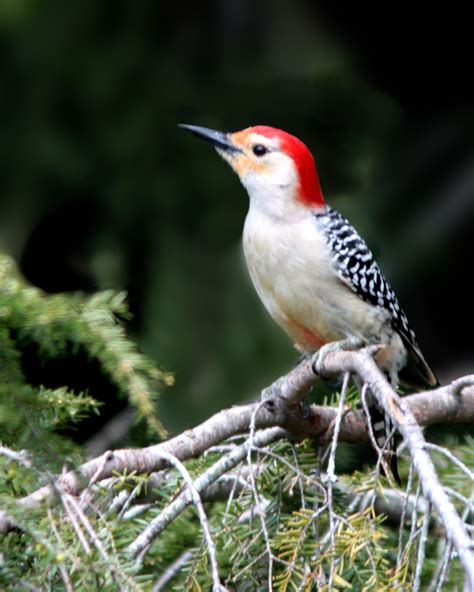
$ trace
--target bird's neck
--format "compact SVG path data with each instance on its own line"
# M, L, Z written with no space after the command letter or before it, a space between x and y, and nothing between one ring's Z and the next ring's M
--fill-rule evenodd
M292 194L288 187L275 185L270 187L252 189L247 187L250 201L248 216L252 217L255 216L262 220L266 220L270 223L275 222L281 223L283 222L291 224L296 223L325 210L326 206L322 205L314 207L310 207Z

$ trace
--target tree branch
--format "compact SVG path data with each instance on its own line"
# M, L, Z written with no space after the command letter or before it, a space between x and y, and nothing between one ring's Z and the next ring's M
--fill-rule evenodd
M106 453L59 477L56 485L71 495L77 495L87 487L91 481L101 481L119 473L135 471L140 474L156 472L168 467L162 452L170 454L182 461L199 455L230 437L248 431L253 414L256 429L278 426L299 437L323 437L334 424L338 409L311 404L309 411L303 413L299 405L300 401L318 378L312 370L312 360L306 360L263 392L278 395L268 400L267 404L255 403L233 407L219 412L201 424L165 442L142 449L124 449ZM474 388L471 376L449 385L432 391L410 395L404 398L403 405L421 425L474 421ZM379 389L377 380L383 381L383 388L394 394L368 353L364 350L360 352L333 352L326 357L325 369L328 373L337 374L347 371L358 373L364 380L370 380L372 389L373 372L377 371L375 389ZM344 413L340 424L339 441L352 442L363 442L368 440L362 412L351 410ZM18 506L22 509L35 509L46 499L54 497L54 484L45 486L17 501ZM15 526L15 522L0 510L0 533ZM395 413L400 414L395 406Z
M186 489L171 502L158 516L151 521L143 531L128 548L129 552L136 558L180 513L192 503L193 499L190 490ZM246 441L226 456L224 456L194 481L193 485L197 493L204 491L208 486L216 481L219 477L235 467L239 463L247 456L248 451L252 449L251 443ZM283 431L278 428L275 428L261 431L255 438L253 446L263 446L280 438L285 435Z
M426 443L421 429L409 405L396 394L373 359L374 346L357 352L339 352L338 358L329 355L325 361L325 371L331 374L337 374L341 372L349 372L358 374L365 384L369 385L372 393L400 431L408 448L426 498L431 502L438 513L449 538L454 545L467 575L472 589L474 589L474 551L472 547L470 538L461 519L439 480L430 456L426 449Z

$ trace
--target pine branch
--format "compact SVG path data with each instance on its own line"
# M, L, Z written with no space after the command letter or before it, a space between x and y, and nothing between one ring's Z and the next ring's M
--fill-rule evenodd
M139 474L152 473L168 467L162 452L171 454L181 461L199 456L207 450L234 435L247 432L254 416L256 429L279 426L298 437L324 437L334 424L337 413L336 408L313 405L304 413L298 403L318 378L312 370L312 360L306 360L263 392L277 394L264 404L256 403L233 407L219 412L201 424L165 442L142 449L124 449L106 453L58 477L58 486L72 495L77 495L87 487L92 479L100 481L122 473L135 471ZM325 369L328 373L355 372L371 383L371 388L380 389L388 399L389 410L395 409L394 422L398 418L411 417L413 426L418 421L420 425L474 421L474 387L470 376L460 379L452 384L432 391L406 396L401 404L392 402L399 400L371 358L371 348L357 352L335 352L328 355L325 362ZM362 415L359 411L350 410L345 412L340 423L339 440L351 443L367 441L368 437ZM18 500L18 507L25 509L35 509L46 499L54 499L54 487L47 485ZM15 526L14 521L0 510L0 533Z
M331 374L338 374L342 372L356 373L366 384L370 385L371 391L401 433L408 448L426 498L431 502L439 515L450 541L454 544L467 575L472 589L474 589L474 551L468 534L462 520L440 482L429 454L426 449L426 442L421 429L415 417L406 401L402 400L392 388L381 371L373 360L373 354L378 350L380 346L373 346L357 352L339 352L337 359L333 355L325 360L325 371Z
M129 547L129 552L134 556L138 556L181 512L193 502L193 497L192 493L189 489L185 489L181 494L160 513L157 517L148 524L146 528ZM247 441L226 456L222 457L218 462L196 479L193 485L196 492L199 493L203 491L212 484L222 475L232 469L245 458L248 452L252 447ZM285 435L278 427L260 432L253 445L258 447L263 446Z

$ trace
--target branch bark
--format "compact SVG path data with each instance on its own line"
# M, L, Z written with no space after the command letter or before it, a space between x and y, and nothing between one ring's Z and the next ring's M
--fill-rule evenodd
M409 405L398 396L374 361L372 356L376 350L372 347L356 352L340 352L337 361L333 355L325 360L325 371L331 374L343 372L349 372L357 374L369 388L400 431L409 450L425 496L433 505L440 517L449 539L454 545L464 568L472 589L474 589L474 551L471 545L471 540L461 519L439 480L430 456L426 449L426 443L421 429Z
M254 403L233 407L219 412L201 424L165 442L142 449L124 449L106 453L59 477L56 484L47 485L17 501L19 509L36 509L45 499L54 497L55 486L72 495L77 495L93 481L100 481L124 472L151 473L159 471L169 466L164 458L168 453L182 461L197 456L230 437L248 431L252 417L255 417L255 428L259 429L278 426L283 427L279 436L284 438L286 431L298 437L323 438L332 427L337 413L336 408L313 405L304 414L299 404L301 400L318 378L312 370L312 360L306 360L263 392L275 395L266 404ZM382 400L382 402L412 446L410 450L421 460L416 465L424 475L424 464L429 454L423 449L424 441L414 436L414 432L421 434L417 424L424 426L442 423L474 422L474 388L471 376L449 385L432 391L407 396L401 401L378 369L370 354L371 348L358 352L334 352L328 355L325 361L325 371L329 374L339 374L343 372L357 373ZM360 411L350 410L343 415L340 426L339 441L352 442L362 442L368 439L364 420ZM0 511L0 533L15 526L15 521ZM471 556L463 536L462 552ZM434 502L427 491L426 496L437 506L445 501ZM434 484L428 479L428 490Z
M132 556L137 557L181 512L192 503L193 499L190 490L186 489L171 502L158 516L151 521L143 531L128 548L128 550ZM252 447L250 442L246 441L228 455L223 457L213 466L197 478L194 482L194 489L199 493L205 490L209 485L213 483L222 475L232 469L245 458L248 452ZM278 428L271 428L273 429L262 430L255 438L254 446L260 447L285 436L284 432Z

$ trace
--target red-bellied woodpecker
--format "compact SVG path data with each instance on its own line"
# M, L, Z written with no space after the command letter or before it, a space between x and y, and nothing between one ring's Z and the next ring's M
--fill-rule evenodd
M244 225L243 244L246 261L255 288L265 307L273 318L289 335L299 351L309 353L330 348L334 342L354 340L367 344L383 344L384 348L376 355L376 360L394 385L403 384L414 389L437 385L436 377L423 357L413 332L393 290L385 279L365 242L347 220L325 202L321 190L314 159L306 145L295 137L279 129L259 125L233 133L224 133L197 126L181 125L186 129L213 144L238 175L250 198L250 206ZM380 446L386 440L390 424L372 400L371 416L376 438ZM396 459L393 455L392 466L397 479Z

